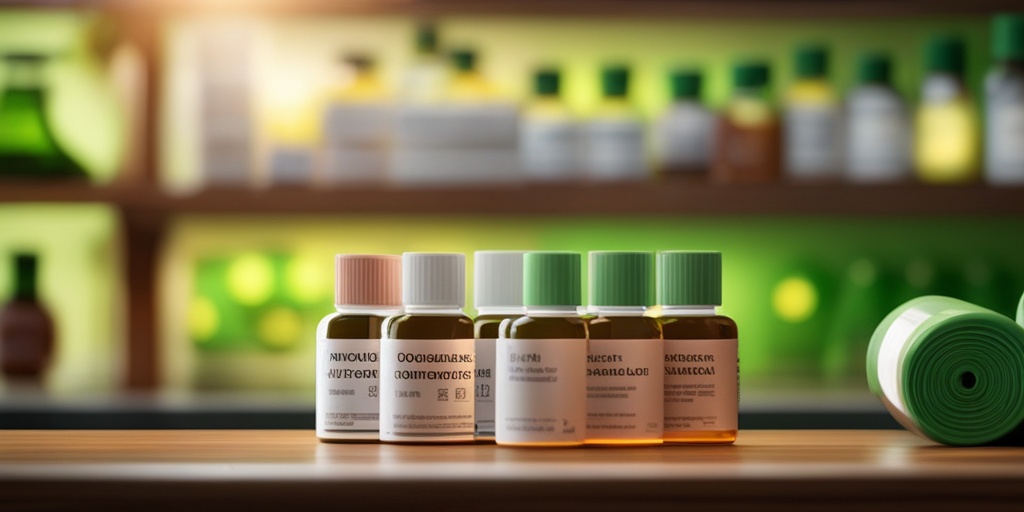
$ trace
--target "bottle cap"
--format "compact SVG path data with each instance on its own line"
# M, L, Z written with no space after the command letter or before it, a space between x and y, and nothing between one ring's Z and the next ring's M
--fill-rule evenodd
M416 34L416 48L418 53L425 54L433 54L437 53L438 45L438 36L436 26L432 23L423 23L418 26Z
M828 59L827 50L823 45L817 44L809 44L797 48L795 55L795 73L798 78L824 78L828 73Z
M926 54L926 63L928 72L936 72L949 73L958 76L964 75L966 58L964 41L958 37L949 35L941 35L933 38L928 44Z
M523 289L525 306L581 306L581 254L574 252L546 252L526 252L523 257Z
M401 257L394 255L368 255L338 254L335 258L336 275L335 288L335 306L383 306L396 307L401 305Z
M539 96L558 96L560 93L560 75L557 69L549 68L537 70L535 77L535 93Z
M451 52L451 60L456 70L463 71L474 71L476 68L476 60L477 56L474 50L467 49L459 49Z
M1024 61L1024 14L1012 13L1002 13L995 17L993 23L993 45L992 50L994 58L998 60Z
M670 73L670 79L672 94L673 98L678 100L689 99L699 100L701 94L702 76L699 71L693 70L678 70Z
M402 303L407 306L463 307L465 303L465 255L460 253L407 253L402 254Z
M887 55L880 53L867 53L862 55L859 61L858 74L859 82L863 84L868 83L873 83L887 85L891 83L891 60Z
M604 97L624 97L628 95L629 72L628 67L616 65L607 67L602 71L602 89Z
M477 308L492 307L510 307L521 308L523 304L523 251L476 251L474 255L474 297Z
M706 251L664 251L657 254L657 304L664 306L721 306L721 289L722 257L720 252Z
M650 252L591 251L589 255L589 302L591 306L651 306L653 297L653 271L654 255Z
M770 78L770 70L766 63L759 62L740 63L734 67L733 76L734 86L737 88L755 88L767 86Z

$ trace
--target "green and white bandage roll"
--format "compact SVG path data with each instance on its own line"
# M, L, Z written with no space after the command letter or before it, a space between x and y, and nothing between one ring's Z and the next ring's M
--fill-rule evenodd
M898 307L886 317L874 332L867 353L867 375L870 388L882 401L891 414L907 429L938 442L949 445L978 445L998 442L1019 433L1024 422L1024 329L1008 317L987 309L949 297L925 296L910 301Z

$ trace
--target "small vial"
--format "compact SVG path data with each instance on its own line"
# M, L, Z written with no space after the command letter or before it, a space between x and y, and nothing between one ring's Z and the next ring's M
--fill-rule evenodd
M500 325L503 320L520 318L525 312L523 305L523 251L476 251L474 255L474 294L478 315L474 322L476 362L475 379L476 440L494 440L495 384L495 354Z
M473 322L462 310L465 299L465 255L456 253L404 253L402 257L402 291L404 314L386 318L382 326L381 358L380 441L392 442L440 443L473 441L475 425L474 414L474 353Z
M587 367L587 445L662 445L664 369L664 354L661 327L657 319L644 316L646 309L653 301L653 278L654 254L649 252L596 252L590 252L589 279L590 301L589 340Z
M559 447L583 445L586 433L586 369L588 332L586 322L577 314L581 302L581 257L579 253L565 252L527 252L523 258L523 297L527 315L514 320L503 320L497 346L495 434L497 444L507 446Z
M401 257L394 255L352 255L338 254L335 259L336 276L335 289L335 302L336 312L325 317L317 327L316 389L316 432L319 439L326 442L375 441L379 438L379 381L378 377L381 327L384 317L400 313Z
M734 88L733 93L720 117L717 134L711 177L714 181L724 183L763 183L776 181L781 173L781 154L780 123L775 109L770 100L769 88L770 70L766 63L754 62L737 65L733 74Z
M737 324L730 318L716 314L716 308L721 305L721 252L706 252L665 251L658 254L657 277L657 302L661 307L660 319L664 340L664 404L665 410L664 443L730 444L736 441L738 426L739 372Z

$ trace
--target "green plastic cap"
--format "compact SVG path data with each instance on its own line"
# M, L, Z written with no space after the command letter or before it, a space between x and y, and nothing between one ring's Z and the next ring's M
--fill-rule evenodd
M544 252L527 252L523 258L523 306L581 306L581 254L574 252Z
M928 72L937 72L948 73L959 76L964 74L966 58L966 50L964 41L959 37L947 35L935 36L929 43L926 52L926 63Z
M708 251L664 251L657 254L657 304L665 306L717 306L722 304L721 294L722 256L720 252Z
M825 77L828 73L828 60L827 49L822 45L815 44L798 47L795 54L795 73L798 78L820 78Z
M993 31L992 50L994 58L998 60L1024 61L1024 14L1014 13L1004 13L996 16L993 23Z
M591 251L589 255L589 302L591 306L651 306L653 297L653 277L654 255L650 252Z
M535 77L535 93L539 96L558 96L560 93L560 75L558 69L549 68L537 70Z
M891 59L887 55L880 53L866 53L860 57L858 72L858 77L860 84L871 83L889 85L891 81Z
M629 71L627 67L623 66L609 66L604 69L602 75L602 90L605 97L625 97L628 93Z
M699 99L701 94L702 76L700 72L695 70L678 70L670 73L670 79L672 94L673 98L678 100L691 99Z
M419 54L436 54L438 50L438 35L436 27L433 23L424 23L418 26L416 34L416 49Z
M476 54L473 50L467 49L459 49L451 52L451 60L456 70L463 71L472 71L476 69Z
M735 88L757 88L767 86L770 78L770 71L767 64L759 62L752 62L748 63L742 63L735 66L733 72L733 80Z

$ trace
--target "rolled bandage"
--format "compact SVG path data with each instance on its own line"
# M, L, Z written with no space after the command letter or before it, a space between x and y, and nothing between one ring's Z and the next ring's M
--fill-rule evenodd
M949 297L925 296L910 301L898 307L886 317L874 332L867 353L867 374L869 386L895 418L907 429L940 443L951 445L982 445L1018 438L1024 430L1024 329L1005 315ZM1024 320L1024 299L1017 318Z

